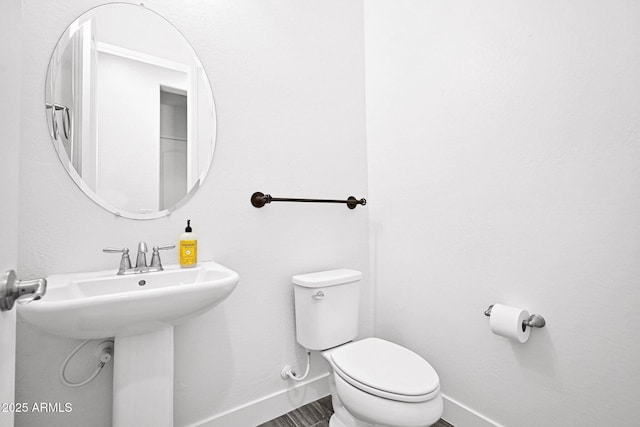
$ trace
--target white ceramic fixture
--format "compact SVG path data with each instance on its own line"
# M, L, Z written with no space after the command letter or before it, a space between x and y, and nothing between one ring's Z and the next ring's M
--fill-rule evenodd
M176 265L164 267L164 271L127 275L117 275L115 270L85 273L53 275L47 278L48 288L45 298L19 307L19 312L26 321L48 332L76 339L98 339L115 337L113 404L113 427L122 427L146 425L157 427L173 427L173 327L212 308L229 296L240 280L237 273L215 262L204 262L193 268L183 269Z
M177 265L164 267L164 271L119 276L112 270L85 273L52 275L47 278L48 287L46 297L28 305L20 306L20 314L28 322L50 333L76 339L96 339L128 336L155 331L167 326L175 326L185 320L209 309L225 299L234 290L239 278L237 273L217 263L207 262L190 269L182 269Z
M358 332L359 285L362 274L356 270L340 269L294 276L292 280L294 284L297 341L308 350L320 350L332 368L330 384L334 413L330 421L330 427L369 427L373 426L400 427L425 427L434 424L442 416L443 406L438 375L431 365L417 354L399 345L377 338L368 338L355 342Z

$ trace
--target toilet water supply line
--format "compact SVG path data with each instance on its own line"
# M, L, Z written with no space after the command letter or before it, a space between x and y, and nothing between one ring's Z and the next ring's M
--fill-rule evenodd
M84 341L79 345L69 354L60 367L59 374L60 381L65 385L72 388L84 386L96 378L103 368L112 358L113 342L108 340L99 344L98 348L100 348L100 361L97 368L90 377L83 381L75 383L69 381L66 377L65 372L69 362L86 344L92 340L89 339Z
M305 373L301 377L297 375L295 371L293 371L291 367L287 365L282 369L281 376L285 379L289 378L295 381L302 381L308 376L310 369L310 360L311 356L310 350L306 350L307 356L307 361Z

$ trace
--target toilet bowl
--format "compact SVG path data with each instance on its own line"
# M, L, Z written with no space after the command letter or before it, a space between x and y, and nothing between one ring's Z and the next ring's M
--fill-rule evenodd
M357 330L359 297L358 284L362 276L360 272L348 269L342 269L293 276L295 299L297 341L308 350L318 350L329 363L332 371L329 382L335 414L330 418L330 427L427 427L438 421L444 411L438 375L431 365L419 355L400 345L378 338L368 338L356 341Z
M386 426L393 427L427 427L438 421L442 414L443 405L438 375L428 362L418 355L399 345L377 338L369 338L345 344L321 353L329 363L332 369L330 384L335 413L329 426L342 427ZM340 410L342 406L346 411Z

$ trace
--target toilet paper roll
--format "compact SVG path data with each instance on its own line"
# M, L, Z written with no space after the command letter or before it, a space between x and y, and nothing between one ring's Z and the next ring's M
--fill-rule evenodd
M528 312L522 309L500 304L495 304L491 310L490 321L490 328L494 334L524 343L529 339L531 328L527 327L523 329L523 321L528 320L530 316Z

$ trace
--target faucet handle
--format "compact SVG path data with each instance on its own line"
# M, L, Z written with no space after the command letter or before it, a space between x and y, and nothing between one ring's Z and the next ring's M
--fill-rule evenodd
M129 249L127 248L120 249L116 248L105 248L104 247L103 252L108 253L120 253L127 254L129 253Z
M118 272L119 275L123 275L125 271L131 269L131 262L129 256L129 249L127 248L120 249L114 248L104 248L102 252L109 253L122 253L122 256Z
M149 267L152 268L157 268L160 270L163 270L159 254L160 249L161 250L166 250L173 249L175 248L175 244L171 244L169 245L159 246L155 246L153 247L153 251L151 263Z

